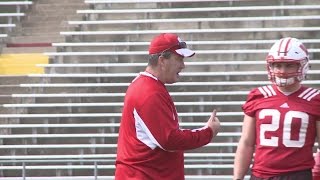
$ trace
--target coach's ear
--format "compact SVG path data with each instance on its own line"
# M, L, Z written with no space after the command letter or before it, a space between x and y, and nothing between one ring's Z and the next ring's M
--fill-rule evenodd
M158 60L158 64L157 62L159 68L162 70L166 70L164 68L166 67L166 63L167 64L169 59L166 58L162 56L159 56Z

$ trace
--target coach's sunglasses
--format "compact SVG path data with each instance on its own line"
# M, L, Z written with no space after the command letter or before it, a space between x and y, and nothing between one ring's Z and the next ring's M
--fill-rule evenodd
M186 42L182 41L183 42L179 42L179 43L168 48L162 51L160 54L162 54L169 50L174 48L177 47L177 49L187 48L187 46Z

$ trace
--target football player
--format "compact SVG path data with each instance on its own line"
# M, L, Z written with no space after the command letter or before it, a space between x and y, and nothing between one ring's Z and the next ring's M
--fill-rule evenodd
M300 84L304 79L309 68L309 59L308 52L304 45L296 38L287 37L279 40L272 46L266 59L267 63L268 77L272 84L253 89L248 95L246 103L242 107L244 114L242 133L236 152L234 166L234 180L242 180L247 173L251 164L251 180L312 180L312 169L314 165L313 150L314 144L318 133L320 136L320 99L319 90Z

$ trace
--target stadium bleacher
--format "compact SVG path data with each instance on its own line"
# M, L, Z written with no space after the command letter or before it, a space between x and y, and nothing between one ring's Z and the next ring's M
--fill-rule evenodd
M19 22L22 19L20 18L25 16L25 14L23 11L27 10L32 4L34 2L30 1L1 1L0 4L0 11L1 9L0 18L0 23L2 23L0 26L1 31L0 32L3 33L7 33L11 32L16 25L15 23Z
M8 33L12 32L15 27L16 27L16 23L20 22L21 18L25 16L25 15L24 11L29 8L32 4L34 2L30 1L21 1L17 0L19 1L1 1L0 4L0 53L1 53L4 46L4 42L7 41L8 35Z
M42 55L49 56L49 63L36 64L44 69L44 73L37 74L31 73L23 75L0 76L0 93L0 176L10 180L31 179L52 180L113 179L117 135L125 90L137 73L144 70L150 38L161 32L177 32L196 52L196 56L185 62L186 68L181 74L181 81L167 86L175 102L180 119L182 128L199 128L205 123L213 108L217 109L222 129L216 138L203 148L187 151L185 155L186 180L205 179L232 179L233 160L238 140L241 134L242 116L241 106L246 99L246 95L253 87L270 85L265 70L265 57L271 44L281 37L290 36L297 37L308 47L311 59L311 69L305 84L319 89L320 61L319 18L318 13L320 5L311 0L300 1L278 0L263 1L201 0L196 2L189 0L82 0L80 4L73 5L80 0L64 0L65 3L74 4L70 7L76 16L67 20L60 16L62 22L67 21L66 28L56 32L60 39L52 43L55 51L44 51ZM45 1L24 1L34 7ZM0 36L6 37L14 34L9 32ZM18 7L16 13L22 13ZM44 3L56 2L48 0Z

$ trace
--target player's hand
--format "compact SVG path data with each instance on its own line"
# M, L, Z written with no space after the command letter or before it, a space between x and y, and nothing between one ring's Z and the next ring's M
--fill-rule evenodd
M320 178L320 153L319 149L318 149L314 157L315 162L315 166L314 164L312 171L314 179Z
M216 116L216 109L214 109L207 123L207 126L212 129L213 133L213 137L215 137L219 131L220 127L220 122L218 118Z

